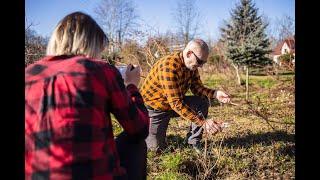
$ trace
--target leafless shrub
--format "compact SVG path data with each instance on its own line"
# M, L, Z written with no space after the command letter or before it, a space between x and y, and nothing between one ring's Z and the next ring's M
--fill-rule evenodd
M164 38L160 37L155 37L153 38L149 38L146 44L142 49L140 52L145 56L146 63L147 63L150 68L153 66L158 59L170 53L169 51L168 44L168 40Z
M43 37L39 35L33 30L31 29L32 25L31 23L25 30L25 66L29 65L43 57L45 55L46 47L46 46L48 39Z

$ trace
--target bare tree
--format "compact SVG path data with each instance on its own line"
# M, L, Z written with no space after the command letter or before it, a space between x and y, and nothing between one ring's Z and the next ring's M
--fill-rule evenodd
M266 22L264 23L268 24L265 31L270 43L270 48L273 49L276 47L278 42L276 33L275 24L276 23L273 23L272 19L266 15L264 14L262 15L261 15L263 22Z
M46 46L48 42L48 38L43 37L37 34L35 30L32 28L36 25L32 22L28 22L27 18L25 18L25 66L26 66L33 63L34 61L38 60L44 56L45 54Z
M275 29L277 37L278 40L280 41L284 40L284 39L289 37L293 37L295 33L295 22L294 18L288 15L284 15L280 18L281 19L277 18L275 24Z
M174 20L175 20L178 32L181 36L181 38L185 46L191 39L193 39L197 32L200 25L200 12L197 7L196 4L196 0L181 0L177 2L177 6L173 13Z
M146 62L150 68L154 65L159 58L169 54L170 51L169 50L168 45L170 41L170 39L166 36L160 36L156 37L149 37L149 38L146 43L141 52L145 57L146 61Z
M98 17L98 22L100 22L102 26L110 41L111 51L114 51L114 48L121 48L121 45L124 39L132 34L135 30L137 26L138 15L137 15L135 6L131 0L102 0L98 5L95 10Z

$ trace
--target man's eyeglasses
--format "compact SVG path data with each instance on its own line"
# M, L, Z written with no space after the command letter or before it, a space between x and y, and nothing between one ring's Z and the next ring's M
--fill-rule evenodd
M203 60L202 60L199 58L197 56L193 51L191 51L196 58L197 63L199 66L204 64L207 62Z

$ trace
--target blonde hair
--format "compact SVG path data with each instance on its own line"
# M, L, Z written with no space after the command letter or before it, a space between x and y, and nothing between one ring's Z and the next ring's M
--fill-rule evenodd
M64 17L58 24L54 30L48 44L46 54L54 56L63 55L83 55L88 56L93 58L97 58L108 43L108 39L104 32L99 26L94 19L93 19L88 15L81 12L74 12Z

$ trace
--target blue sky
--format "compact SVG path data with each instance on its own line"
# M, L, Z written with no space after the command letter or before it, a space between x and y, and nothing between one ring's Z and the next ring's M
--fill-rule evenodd
M95 18L97 16L94 12L95 8L101 0L25 0L25 10L28 21L32 21L35 25L33 28L38 34L45 36L50 36L52 31L60 19L61 19L68 14L75 11L81 11L86 13ZM141 21L157 29L161 32L165 32L168 30L175 31L174 22L172 16L172 12L177 3L178 0L133 0L137 8L137 12L140 17ZM206 39L210 38L214 40L219 37L219 28L225 18L226 21L230 16L230 10L235 7L235 4L240 0L198 0L197 4L200 10L204 26L201 27L198 37ZM295 0L253 0L259 9L259 14L264 14L274 23L276 18L280 18L284 15L288 15L295 18Z

